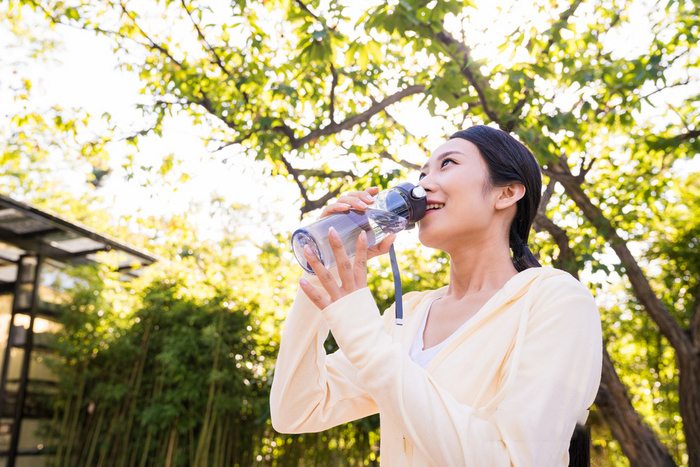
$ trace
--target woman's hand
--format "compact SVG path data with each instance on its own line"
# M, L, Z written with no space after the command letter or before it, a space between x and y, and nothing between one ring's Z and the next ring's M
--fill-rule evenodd
M353 292L367 286L367 260L388 252L395 236L390 235L380 243L368 249L367 244L367 237L364 231L358 236L354 260L349 259L338 234L332 227L329 231L329 241L335 257L339 276L341 283L337 283L333 276L316 256L308 245L304 249L305 258L328 294L328 297L321 293L318 289L302 278L299 283L303 291L318 308L323 309L332 303ZM364 211L374 202L373 197L379 190L376 186L361 192L349 192L338 198L337 202L329 205L323 210L321 217L325 217L333 213L346 211L352 209Z
M373 196L380 191L379 187L370 187L363 191L345 192L333 203L326 206L321 213L320 218L326 217L333 214L350 210L365 211L375 202ZM391 234L380 243L374 245L367 250L367 260L388 253L389 249L395 238L395 235Z
M371 187L363 191L349 192L344 193L333 203L326 206L322 212L320 218L339 212L347 211L353 209L363 211L367 209L374 201L373 196L379 192L379 187Z

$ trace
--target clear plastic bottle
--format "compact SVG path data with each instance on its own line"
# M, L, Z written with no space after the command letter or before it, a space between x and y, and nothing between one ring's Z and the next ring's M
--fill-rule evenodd
M327 269L335 266L336 261L328 239L328 233L331 226L338 232L348 257L355 256L357 239L361 231L367 232L368 248L378 243L389 235L413 227L425 214L427 201L424 188L408 183L403 183L393 188L382 191L375 196L375 200L366 211L352 210L333 214L295 231L292 237L292 246L296 259L306 271L313 273L303 253L304 246L308 244Z

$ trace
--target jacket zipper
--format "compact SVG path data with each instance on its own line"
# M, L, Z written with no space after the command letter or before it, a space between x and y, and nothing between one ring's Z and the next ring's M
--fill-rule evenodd
M404 465L407 466L412 466L413 449L413 445L403 436L403 441L404 461Z

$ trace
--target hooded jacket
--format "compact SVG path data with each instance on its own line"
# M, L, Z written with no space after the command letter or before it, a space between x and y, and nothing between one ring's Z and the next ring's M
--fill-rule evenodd
M395 326L393 306L382 317L368 288L355 291L320 311L300 289L285 322L270 399L273 428L281 432L298 433L319 431L379 412L381 427L380 463L384 466L564 466L568 464L568 446L576 423L584 423L600 382L602 359L602 337L599 313L591 293L568 273L551 268L529 268L510 279L459 331L424 370L407 355L414 337L431 301L445 294L447 288L404 295L404 326ZM327 356L323 347L329 328L341 350ZM319 286L317 279L307 276L309 281Z

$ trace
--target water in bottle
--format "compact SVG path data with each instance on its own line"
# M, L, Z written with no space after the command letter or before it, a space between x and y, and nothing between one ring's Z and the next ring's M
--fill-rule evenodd
M297 260L306 271L313 273L303 253L304 246L308 244L314 253L327 269L336 265L334 254L328 240L328 233L331 226L337 231L343 243L346 254L350 257L355 256L357 239L362 230L366 232L368 248L375 245L391 234L413 227L425 214L427 203L425 189L406 182L391 189L385 190L375 196L375 202L366 211L352 210L332 214L294 232L292 239L293 250Z

